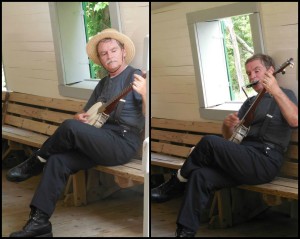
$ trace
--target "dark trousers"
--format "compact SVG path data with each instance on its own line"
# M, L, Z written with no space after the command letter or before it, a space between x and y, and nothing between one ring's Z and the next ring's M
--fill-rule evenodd
M42 177L30 205L38 208L51 216L55 208L56 203L60 196L65 186L70 174L73 174L80 170L88 169L99 164L100 165L110 166L123 164L128 162L135 154L141 143L140 137L138 134L128 131L124 131L121 126L106 124L100 128L89 125L76 120L65 120L55 132L43 145L37 154L47 160L46 164L44 168Z
M248 141L243 142L239 145L217 136L210 135L202 138L193 151L186 160L181 169L181 175L188 179L185 190L184 197L177 220L177 223L196 231L199 227L200 223L201 212L206 207L212 193L216 190L224 188L232 187L243 184L259 184L271 181L277 174L282 163L282 154L274 150L267 150L263 143L252 142Z

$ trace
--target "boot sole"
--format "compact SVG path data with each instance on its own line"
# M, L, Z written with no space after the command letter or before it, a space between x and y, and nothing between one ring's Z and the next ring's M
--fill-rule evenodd
M22 182L34 176L37 176L41 173L36 173L38 174L33 174L29 176L24 178L16 177L11 177L7 175L6 174L6 179L11 182Z
M53 237L53 233L51 233L53 232L49 233L37 236L35 237Z
M7 175L6 179L11 182L22 182L30 178L32 177L21 178L13 177L8 177Z

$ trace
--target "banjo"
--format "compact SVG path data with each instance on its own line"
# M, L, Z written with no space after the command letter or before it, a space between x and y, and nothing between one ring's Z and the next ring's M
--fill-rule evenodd
M250 129L250 125L253 120L254 116L254 112L258 104L262 98L266 90L264 87L263 89L256 97L254 101L240 122L235 128L233 133L230 139L229 140L233 142L238 144L242 142L242 141L247 135ZM282 72L283 75L285 73L285 69L288 65L289 66L293 67L294 63L292 57L280 66L278 70L273 73L273 76L281 72ZM256 82L252 84L255 84L259 82Z
M87 123L94 126L98 128L102 127L109 117L109 115L114 109L119 102L120 101L125 101L124 99L120 99L122 98L128 94L132 89L132 83L130 83L129 86L125 87L118 95L112 98L112 99L105 103L99 102L95 103L86 113L89 114L88 120Z

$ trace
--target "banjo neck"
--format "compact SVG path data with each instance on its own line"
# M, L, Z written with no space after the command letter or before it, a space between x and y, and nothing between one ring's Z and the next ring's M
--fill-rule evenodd
M102 106L98 109L98 113L105 112L103 113L109 114L113 111L120 99L127 95L132 89L132 83L131 83L126 87L116 96L111 99L107 102L101 105Z

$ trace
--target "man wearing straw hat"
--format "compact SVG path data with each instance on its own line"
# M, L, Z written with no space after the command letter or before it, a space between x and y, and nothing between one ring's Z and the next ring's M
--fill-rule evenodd
M146 95L146 80L141 76L142 72L128 65L135 56L135 46L130 38L114 29L105 29L90 39L86 48L89 58L97 64L101 65L108 71L108 75L99 82L81 113L76 114L73 119L64 121L51 137L46 141L38 151L34 153L24 162L8 171L7 180L15 182L21 182L44 171L42 177L30 205L31 211L29 219L21 231L13 232L9 237L31 237L52 236L52 226L49 220L55 209L55 205L63 190L69 176L80 170L88 169L98 165L112 166L127 163L134 155L141 144L140 133L144 127L144 118ZM131 83L133 91L129 92L124 99L125 103L119 108L120 102L109 115L107 121L99 128L89 124L89 108L99 101L107 102L119 93L125 88L127 81Z

